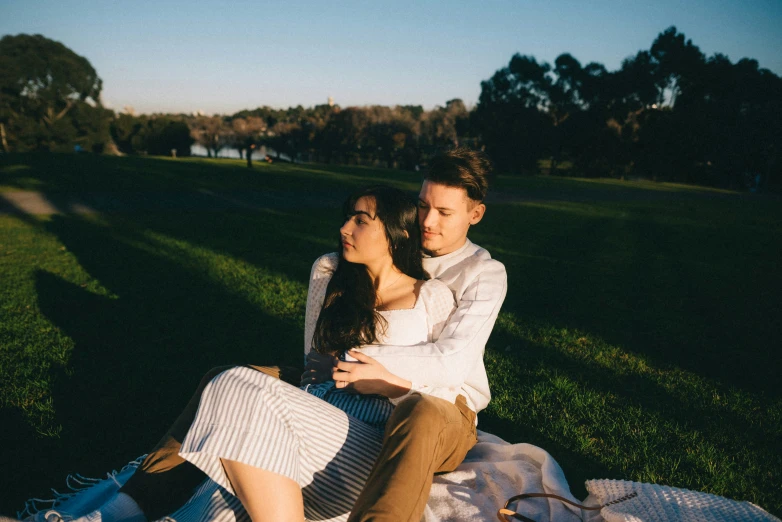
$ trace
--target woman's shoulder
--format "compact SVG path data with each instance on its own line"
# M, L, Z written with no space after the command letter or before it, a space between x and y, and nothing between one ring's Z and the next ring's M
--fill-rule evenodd
M316 259L312 266L310 279L312 280L324 277L330 277L338 265L339 255L335 252L325 254Z

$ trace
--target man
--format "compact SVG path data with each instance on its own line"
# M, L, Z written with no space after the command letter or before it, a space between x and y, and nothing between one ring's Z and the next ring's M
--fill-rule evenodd
M360 362L334 362L313 356L300 380L304 384L324 380L324 362L338 387L351 387L360 393L372 364L380 364L393 374L399 374L399 359L413 357L421 360L414 372L404 370L404 377L412 383L406 394L392 401L397 405L387 424L381 453L350 516L350 521L419 521L424 510L434 474L455 469L476 441L476 414L489 403L490 393L483 361L485 345L505 296L507 286L504 266L466 238L469 228L481 220L485 212L484 200L487 188L488 163L481 154L464 149L457 149L434 158L419 193L419 216L423 248L431 256L424 259L424 267L430 275L445 282L454 293L457 305L437 342L414 347L376 346L362 348ZM212 378L227 368L216 368L206 375L182 414L117 495L83 519L92 522L140 522L160 518L174 511L186 501L204 477L203 473L178 455L182 440L194 418L203 389ZM296 371L270 367L253 367L297 385Z

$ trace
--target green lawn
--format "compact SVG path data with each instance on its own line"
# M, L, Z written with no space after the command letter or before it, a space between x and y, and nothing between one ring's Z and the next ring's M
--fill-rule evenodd
M782 200L676 185L551 177L519 178L497 178L494 203L471 237L507 266L509 293L485 355L494 398L480 417L480 428L515 442L528 442L546 448L562 465L575 495L584 498L583 480L604 477L663 483L751 501L778 515L782 514L782 421L781 296ZM119 158L85 155L0 156L0 191L37 190L52 195L84 192L123 193L255 192L284 195L296 203L252 211L154 210L97 215L0 216L0 421L6 441L2 449L6 472L0 482L0 514L12 514L28 496L49 496L48 487L61 488L67 472L97 477L146 451L160 436L208 368L229 363L300 361L306 284L312 260L333 248L339 213L316 203L320 194L342 194L361 184L383 181L414 191L419 181L417 174L380 169L258 163L251 172L238 160Z

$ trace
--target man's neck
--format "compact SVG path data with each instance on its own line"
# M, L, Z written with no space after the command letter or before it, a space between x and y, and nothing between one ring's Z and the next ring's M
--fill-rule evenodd
M442 251L442 250L434 252L430 251L424 250L424 253L430 257L435 258L444 256L450 254L459 250L464 247L468 239L466 235L457 247L451 249L446 252Z

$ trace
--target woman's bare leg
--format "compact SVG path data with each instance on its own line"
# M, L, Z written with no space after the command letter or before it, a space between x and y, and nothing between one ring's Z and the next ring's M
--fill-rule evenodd
M221 459L224 470L237 496L250 516L253 522L304 522L303 498L300 486L290 478L235 461L225 459Z

